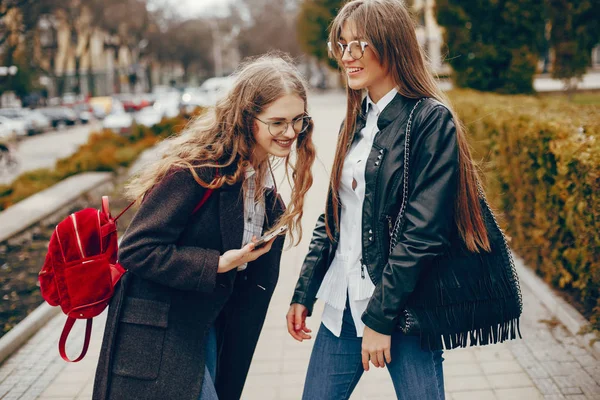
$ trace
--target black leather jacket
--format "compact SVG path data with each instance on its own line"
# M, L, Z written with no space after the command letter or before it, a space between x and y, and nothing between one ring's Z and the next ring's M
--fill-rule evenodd
M409 192L404 227L392 252L389 256L389 231L398 214L402 199L405 132L409 114L417 100L409 99L398 94L380 115L378 121L379 132L376 136L368 159L365 174L366 186L362 218L362 259L364 267L376 288L362 317L363 322L372 329L383 334L391 334L406 303L413 292L422 273L439 256L449 251L450 243L458 235L454 219L454 204L457 193L459 152L455 126L450 111L436 100L426 99L417 108L414 114L411 132ZM305 305L311 314L317 292L336 251L336 242L329 241L325 229L325 215L321 215L314 230L312 240L291 302ZM365 125L365 120L362 116L358 118L354 138Z

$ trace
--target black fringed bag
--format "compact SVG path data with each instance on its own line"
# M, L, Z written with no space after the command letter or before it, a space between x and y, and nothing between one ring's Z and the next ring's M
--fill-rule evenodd
M478 188L481 207L491 246L491 252L474 253L468 250L458 235L452 239L449 252L435 259L430 268L423 272L412 294L408 299L399 319L399 327L406 335L420 335L422 347L432 349L453 348L496 343L520 337L519 318L522 312L522 297L512 255L507 242L488 203L483 190ZM403 198L400 210L395 222L390 231L390 255L397 242L399 233L403 227L409 188L410 132L414 112L422 99L414 105L408 120L405 137L404 175Z

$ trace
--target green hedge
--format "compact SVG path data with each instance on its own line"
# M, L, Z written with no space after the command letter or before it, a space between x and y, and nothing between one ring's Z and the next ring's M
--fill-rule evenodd
M468 91L456 91L450 93L454 106L468 128L474 154L483 160L488 196L503 218L503 224L512 240L511 247L531 267L548 282L572 296L578 301L596 329L600 329L600 119L600 105L575 105L564 100L550 97L506 96Z
M68 177L79 173L93 171L116 171L120 168L130 165L139 155L143 151L169 135L178 131L185 126L190 116L185 115L163 120L150 128L134 124L129 135L120 135L107 130L91 134L87 143L83 145L72 155L57 161L54 169L39 169L23 173L9 185L0 185L0 211L38 192L47 188Z

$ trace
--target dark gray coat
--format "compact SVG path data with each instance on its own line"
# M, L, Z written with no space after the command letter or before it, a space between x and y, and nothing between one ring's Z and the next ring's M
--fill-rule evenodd
M273 291L277 282L284 238L277 238L270 252L251 263L243 273L233 270L224 274L217 274L218 258L223 252L241 247L243 232L243 198L240 184L217 189L196 214L191 214L206 190L196 183L189 171L179 171L168 176L147 196L128 229L121 244L118 260L128 271L122 279L111 302L95 381L93 399L183 399L196 400L200 392L205 368L204 353L205 334L214 323L217 327L218 343L218 369L216 385L220 400L239 399ZM281 198L272 191L266 193L266 209L265 228L269 228L285 210Z

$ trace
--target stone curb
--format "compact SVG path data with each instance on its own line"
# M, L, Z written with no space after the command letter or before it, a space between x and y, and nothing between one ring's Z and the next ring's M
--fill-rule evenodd
M592 346L590 342L597 337L592 332L584 335L580 333L582 329L589 326L590 322L580 314L577 310L558 295L554 293L553 289L540 278L532 270L525 266L524 262L519 257L515 256L515 267L521 283L526 285L534 294L585 348L590 349L599 360L600 358L600 342L596 341Z
M114 176L110 173L89 172L72 176L54 185L23 200L0 213L0 244L24 231L63 207L67 206L81 196L86 193L112 180Z
M0 339L0 364L6 359L20 348L24 344L50 320L60 312L60 307L53 307L45 303L43 303L2 337Z

